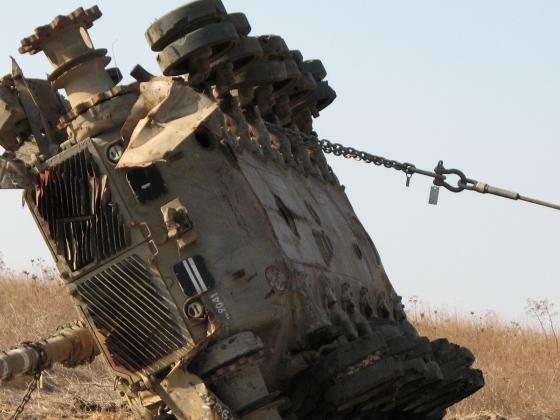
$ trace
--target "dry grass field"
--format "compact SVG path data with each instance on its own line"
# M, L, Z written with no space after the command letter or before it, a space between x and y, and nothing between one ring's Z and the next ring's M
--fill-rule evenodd
M0 260L0 345L0 349L5 350L24 341L38 340L55 332L58 327L77 319L76 313L69 297L65 292L53 271L45 268L40 262L35 263L35 274L9 272ZM113 388L112 381L99 361L76 369L68 369L57 367L43 375L43 389L34 394L21 419L91 418L97 420L129 418L120 408L120 398ZM26 389L27 377L0 389L0 419L7 419L19 403ZM96 412L104 409L103 415Z
M539 328L532 328L514 323L507 323L492 315L453 316L430 309L413 299L408 306L409 315L422 333L432 338L445 337L470 348L477 355L477 366L484 371L487 384L483 390L452 409L448 418L499 419L498 412L507 419L560 419L560 356L556 334L551 321L553 317L551 306L534 301L531 307ZM55 331L57 327L77 318L71 303L53 272L37 264L37 275L10 272L0 263L0 335L0 349L6 349L22 341L38 339ZM57 368L45 374L43 389L34 394L23 418L32 419L80 418L116 420L130 418L103 367L97 362L91 365L72 370ZM7 419L20 400L25 390L25 379L0 389L0 419ZM480 413L495 413L490 415Z
M443 337L467 347L478 357L475 366L484 372L486 384L482 390L451 409L449 418L484 412L499 413L508 419L518 419L553 420L560 419L560 355L556 333L554 329L552 307L546 302L531 302L528 309L537 327L531 327L514 322L506 323L494 314L459 316L442 313L412 302L408 309L409 316L422 334L432 338Z

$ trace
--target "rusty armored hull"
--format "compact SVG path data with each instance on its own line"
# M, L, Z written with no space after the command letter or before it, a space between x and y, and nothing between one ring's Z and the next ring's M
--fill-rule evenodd
M0 162L2 187L25 188L25 198L61 272L81 318L137 418L350 419L442 419L447 408L484 385L481 373L471 367L475 357L467 350L443 339L430 342L407 321L401 300L388 279L374 244L355 214L345 192L317 144L311 121L337 96L325 80L326 72L319 60L306 60L277 36L251 37L249 23L243 13L228 14L219 0L198 0L169 13L151 25L146 34L151 48L156 51L163 76L153 76L138 66L131 72L138 82L120 86L121 72L107 68L106 50L94 48L87 31L101 14L97 7L58 17L22 41L21 53L45 52L55 68L47 81L27 80L14 61L12 74L4 79L0 99L11 105L0 121L0 139L7 152ZM36 368L47 367L53 359L38 361ZM25 372L12 369L2 379ZM55 92L65 88L66 98Z

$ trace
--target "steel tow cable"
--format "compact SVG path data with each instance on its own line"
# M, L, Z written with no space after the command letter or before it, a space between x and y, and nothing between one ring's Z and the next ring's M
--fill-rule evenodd
M433 171L424 170L416 167L414 164L389 159L362 151L323 139L321 140L314 136L303 135L305 140L304 145L314 148L322 150L324 153L373 164L377 166L381 166L403 172L406 176L406 187L410 186L411 177L415 174L423 175L434 179L429 202L436 205L438 200L439 187L443 187L449 191L457 193L467 190L473 191L484 194L490 194L514 200L519 200L542 206L548 207L553 209L560 210L560 204L557 204L525 196L515 192L492 186L486 183L469 178L461 171L457 169L446 169L441 160ZM459 179L456 185L450 184L447 180L449 175L456 175ZM288 130L298 135L302 136L302 133L294 130Z

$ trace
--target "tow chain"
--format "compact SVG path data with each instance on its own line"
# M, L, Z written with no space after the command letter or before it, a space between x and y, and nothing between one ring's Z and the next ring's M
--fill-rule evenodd
M33 374L31 382L28 385L26 392L21 402L14 412L8 420L17 420L20 415L22 414L31 398L33 393L37 388L41 375L41 371L37 371Z
M556 204L549 202L524 196L518 193L491 186L489 184L468 178L463 172L457 169L446 169L441 160L434 170L430 171L417 168L414 164L389 159L358 150L335 143L325 139L321 140L313 136L304 136L306 145L310 147L322 150L324 153L373 164L377 166L381 166L403 172L406 176L406 187L410 186L411 179L414 174L418 174L433 178L433 185L431 190L429 203L435 205L437 204L439 192L439 188L443 187L449 191L457 193L467 190L473 191L484 194L490 194L514 200L520 200L547 207L558 210L560 210L560 204ZM447 181L449 175L454 175L458 177L457 185L453 185ZM296 134L301 135L301 133L293 131Z

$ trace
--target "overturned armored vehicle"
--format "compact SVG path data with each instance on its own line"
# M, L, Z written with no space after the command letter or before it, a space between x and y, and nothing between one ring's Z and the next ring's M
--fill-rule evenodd
M24 188L26 202L48 244L83 322L48 340L0 355L0 380L47 368L54 362L84 363L100 352L136 418L225 419L442 419L447 408L484 385L480 371L471 368L474 358L469 351L443 339L430 342L407 321L401 300L389 282L373 242L357 218L342 187L324 157L324 145L312 129L312 120L337 96L325 80L326 72L319 60L306 60L277 36L250 36L250 25L243 13L228 14L219 0L197 0L167 14L152 24L145 34L165 76L153 76L139 66L130 73L138 82L122 86L118 69L105 69L110 60L105 49L95 49L87 31L101 15L97 7L58 17L22 41L21 53L45 52L54 68L47 80L26 79L16 62L0 88L0 100L5 103L0 120L0 141L6 152L2 158L0 179L4 188Z

